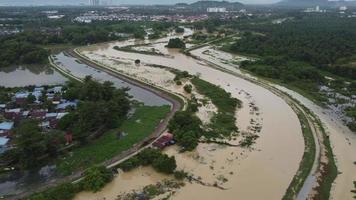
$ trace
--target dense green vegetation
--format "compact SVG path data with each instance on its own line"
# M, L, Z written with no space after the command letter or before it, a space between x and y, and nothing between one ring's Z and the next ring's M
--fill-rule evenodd
M346 18L318 16L310 17L305 16L303 19L297 19L274 25L266 24L252 26L247 30L258 32L263 34L255 34L250 32L246 32L241 39L236 41L230 48L231 51L257 55L262 56L280 56L284 59L305 62L324 70L328 70L341 76L352 78L356 76L356 69L352 67L343 69L341 63L353 58L352 57L356 51L356 24L355 20Z
M146 36L144 24L149 29L150 26L159 39L167 29L174 27L173 23L147 23L135 22L137 23L125 22L108 23L103 22L99 23L83 24L74 23L66 21L58 21L60 22L46 24L43 22L37 22L25 27L25 31L15 35L5 36L0 36L0 67L16 64L42 64L47 63L48 59L47 58L50 52L46 49L56 48L56 46L67 45L83 45L125 39L132 37L142 39ZM23 21L23 23L30 23L26 21Z
M65 144L63 131L69 131L73 133L73 137L75 141L79 141L84 144L94 138L100 137L105 131L119 127L126 119L130 106L130 101L126 89L116 89L111 82L100 83L95 81L90 77L86 77L83 83L71 82L66 86L67 90L63 96L68 99L75 99L80 101L77 109L71 108L67 108L68 115L64 116L59 122L58 126L61 131L52 129L50 133L44 134L38 125L39 121L29 120L22 121L20 125L15 129L14 140L15 148L12 148L1 155L1 161L26 169L36 167L42 164L41 161L48 157L52 158L56 157L60 150ZM29 96L28 101L33 101L33 97ZM47 101L43 99L45 103Z
M222 49L227 51L249 55L255 58L255 61L245 61L240 64L241 67L255 74L269 79L293 89L316 102L325 105L328 101L329 95L320 91L320 85L326 85L334 91L349 97L356 94L354 77L356 77L355 59L356 47L356 24L354 20L330 15L298 15L279 24L271 24L270 20L256 20L232 22L225 26L239 29L242 31L241 38L225 43ZM333 77L329 81L328 77Z
M1 38L0 36L0 67L7 66L14 64L43 64L47 63L49 52L46 50L38 46L25 41L22 41L16 38Z
M176 33L184 33L184 28L180 27L177 27L175 30Z
M169 157L165 154L162 154L159 150L150 148L147 148L142 151L135 156L118 165L118 168L120 168L125 171L128 171L133 169L139 166L146 166L151 165L156 171L168 174L172 174L176 168L177 167L176 162L174 156Z
M350 107L345 110L346 111L346 115L350 117L352 120L352 121L348 123L348 127L353 131L356 131L356 106L352 106L354 107Z
M185 45L184 41L180 40L182 39L177 38L173 38L172 40L171 38L166 46L168 48L176 48L185 49L186 46Z
M210 124L203 130L201 121L195 114L198 110L200 105L194 95L189 102L186 110L184 111L177 112L168 125L169 131L173 133L178 145L182 147L182 150L193 150L199 144L199 139L203 136L207 138L217 138L230 137L238 132L238 129L235 123L236 122L235 113L236 109L241 106L241 102L233 97L223 89L219 87L198 78L190 75L186 72L174 72L177 76L173 79L177 83L184 79L189 78L198 91L200 93L209 98L218 109L218 113L214 115ZM186 85L183 88L189 93L191 92L192 86Z
M10 163L26 169L36 167L41 164L40 159L46 156L57 156L57 149L63 144L64 138L62 133L57 131L52 131L47 134L42 134L40 127L38 126L38 122L33 120L27 120L22 122L15 130L14 144L17 148L12 148L1 155L1 161L5 163Z
M165 116L170 110L169 106L154 107L144 106L136 107L133 116L123 122L119 128L116 128L104 133L101 137L92 141L78 148L72 149L72 156L68 157L64 157L58 160L58 170L64 174L69 174L73 171L79 169L84 169L92 164L100 163L113 157L130 148L135 144L143 140L152 133L157 125ZM122 134L126 135L121 140L118 134Z
M79 84L73 83L70 84L68 89L64 95L66 99L77 99L81 100L77 110L71 112L71 113L60 120L59 125L62 130L73 130L74 137L84 142L88 135L101 129L107 129L114 128L121 124L125 119L130 107L129 95L127 93L127 89L116 89L113 85L113 83L107 81L101 84L90 77L86 77L83 83Z
M225 90L217 86L198 78L192 78L192 82L197 89L199 93L204 95L211 99L212 103L218 108L218 113L214 115L211 122L207 136L217 137L221 136L224 137L228 137L232 134L238 132L238 129L235 123L236 122L235 113L237 108L241 107L241 103L238 99L231 97L231 94L226 92Z
M328 162L323 162L321 163L323 171L322 170L322 175L323 179L319 180L318 181L319 186L315 188L317 192L315 196L316 199L329 199L332 186L339 172L338 171L335 161L332 148L329 137L326 133L320 121L318 120L317 122L323 134L324 140L323 142L326 148L326 155L328 159Z
M52 188L50 188L42 192L33 194L25 199L30 200L69 200L74 198L76 194L84 190L89 191L96 192L103 188L106 184L112 180L113 175L111 171L103 166L94 166L85 171L84 175L85 175L84 179L76 183L64 183Z
M240 65L240 67L254 73L259 76L270 78L281 82L282 83L298 89L302 91L307 91L308 95L320 102L326 101L326 98L319 94L319 85L325 83L325 79L317 69L313 67L306 63L293 61L288 61L280 57L266 57L256 61L243 61Z
M169 123L168 127L169 131L173 133L178 145L189 151L194 149L198 145L198 141L201 136L202 136L204 132L201 127L202 123L199 118L195 116L193 112L189 111L181 111L176 113Z
M158 52L154 51L154 49L151 50L153 51L137 50L131 47L134 47L132 46L128 46L122 47L114 46L113 49L120 51L135 53L150 55L164 56L163 55L165 54Z
M66 183L62 184L53 188L51 188L45 191L40 193L36 193L27 198L27 200L64 200L64 199L68 200L73 199L75 195L79 192L83 190L82 185L80 184L79 184Z
M356 23L353 19L343 18L332 16L310 16L306 15L292 20L288 20L281 24L259 23L246 25L240 27L244 32L241 39L236 40L232 45L228 45L224 47L225 50L252 55L257 55L263 58L259 64L267 65L263 68L259 67L259 72L268 70L277 71L280 69L274 69L274 63L270 63L271 60L278 60L277 67L288 64L295 70L303 65L317 69L330 72L344 77L351 78L356 77L356 68L351 64L355 59L353 55L356 53ZM294 79L298 79L298 75L293 77L291 72L288 76ZM321 76L315 70L316 76ZM280 73L285 75L285 72ZM297 66L295 63L299 63Z
M84 175L84 179L81 182L82 185L84 190L96 192L100 190L102 188L109 182L112 180L113 176L112 172L110 170L103 166L93 166L85 171Z

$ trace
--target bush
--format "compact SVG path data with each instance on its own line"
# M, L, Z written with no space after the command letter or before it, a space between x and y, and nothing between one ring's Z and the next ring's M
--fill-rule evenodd
M36 193L30 196L27 200L62 200L73 199L76 194L82 190L80 184L77 184L65 183L63 184L62 184L53 188L51 188L45 191L40 193Z
M188 174L182 170L178 171L175 171L174 173L174 177L179 180L182 180L188 176Z
M192 92L192 85L188 84L184 86L184 88L185 92L190 93Z
M170 39L166 47L171 48L177 48L184 49L186 47L184 42L180 39L178 38L173 38L175 39Z
M179 145L185 149L183 150L192 150L198 145L198 141L202 134L203 134L203 130L201 128L202 123L200 119L193 114L192 112L188 111L179 111L181 112L177 112L169 123L168 127L170 132L174 133L174 137L178 144Z
M176 164L175 157L173 156L170 157L164 154L161 154L161 156L157 157L153 162L152 164L153 168L160 172L167 173L165 174L169 174L173 173L177 166Z
M106 185L106 184L112 180L112 172L105 167L103 166L98 166L100 167L95 166L88 169L85 173L85 177L81 183L82 184L84 189L90 191L96 192L98 191Z
M184 33L184 28L180 27L177 27L175 30L176 33Z
M128 171L137 167L141 165L143 166L152 165L153 168L159 172L170 174L176 169L176 162L174 157L168 157L167 155L163 154L158 150L157 149L147 148L135 156L118 165L118 167L125 171Z

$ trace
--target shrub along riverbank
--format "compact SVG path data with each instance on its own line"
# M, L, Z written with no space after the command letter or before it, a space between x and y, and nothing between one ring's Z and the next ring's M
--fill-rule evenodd
M111 171L107 169L103 166L96 166L92 167L84 172L85 178L76 184L70 183L65 183L55 187L49 189L45 191L40 193L36 193L27 198L27 200L69 200L74 198L76 194L82 191L91 191L96 192L103 188L106 184L112 180L113 175Z
M208 139L219 138L230 138L238 133L238 129L236 123L235 113L237 109L241 107L241 103L238 99L234 98L230 94L220 87L188 74L187 72L178 72L174 69L172 72L176 74L174 81L178 84L181 84L181 79L189 79L199 93L210 99L214 105L218 108L218 112L214 114L210 124L203 129L201 120L194 113L198 111L200 105L194 97L188 102L188 107L185 111L177 112L169 124L169 131L173 133L178 145L182 147L182 150L193 150L199 144L199 139L203 136Z
M175 157L173 156L170 157L165 154L162 154L159 150L150 148L147 148L135 156L116 166L124 171L129 171L139 166L146 166L151 165L156 171L168 174L172 174L175 170L177 166L176 163Z

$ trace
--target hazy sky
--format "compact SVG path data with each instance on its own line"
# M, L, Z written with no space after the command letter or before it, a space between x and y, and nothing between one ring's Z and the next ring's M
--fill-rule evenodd
M81 3L88 4L89 0L0 0L0 6L9 5L13 5L17 6L22 5L73 5L78 5ZM197 1L198 0L100 0L108 2L112 1L113 3L120 4L173 4L182 2L186 2L189 3ZM280 0L236 0L238 1L247 4L262 4L278 2ZM237 1L235 0L229 0L232 1Z

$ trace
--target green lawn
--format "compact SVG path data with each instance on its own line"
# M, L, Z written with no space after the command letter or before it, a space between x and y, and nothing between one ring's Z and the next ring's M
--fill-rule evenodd
M84 146L75 149L71 152L71 156L62 157L57 163L58 169L60 173L67 175L74 171L81 169L84 169L94 164L103 162L128 149L148 136L152 133L158 124L166 115L171 110L169 106L154 107L146 106L139 106L136 110L132 117L124 122L120 128L108 131L108 132L98 139ZM123 139L119 140L117 134L120 130L128 134Z

